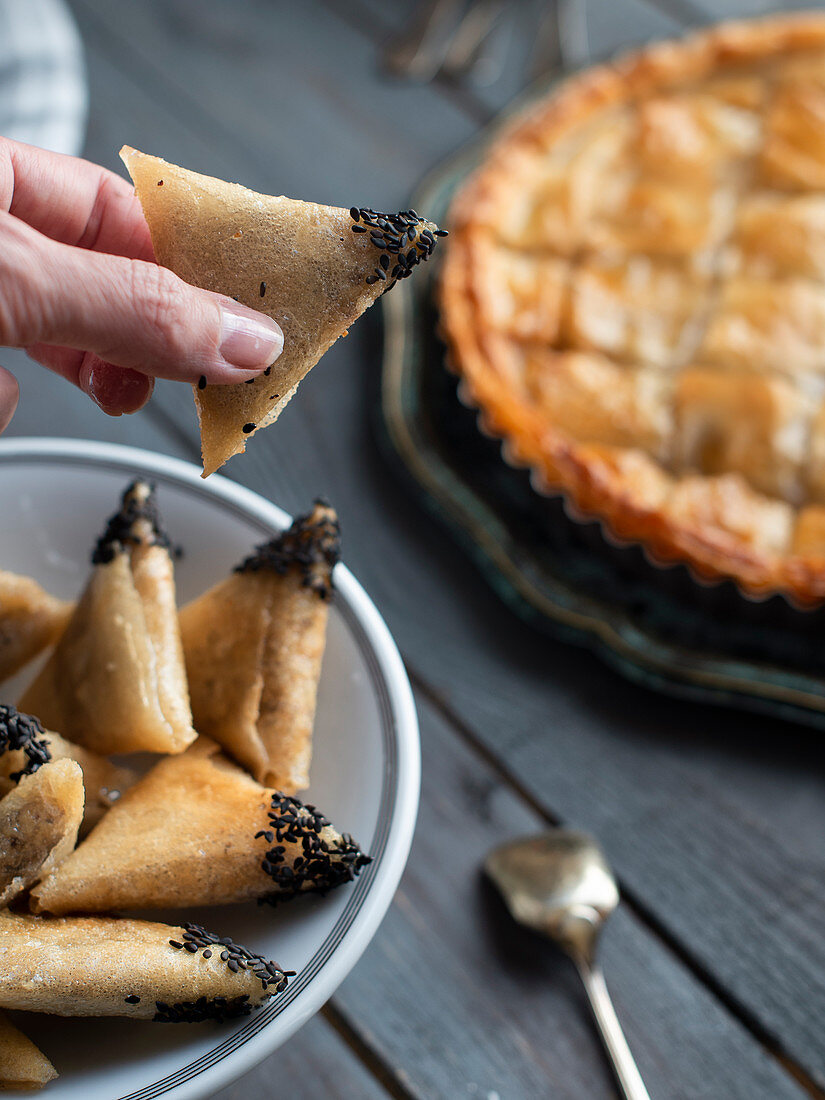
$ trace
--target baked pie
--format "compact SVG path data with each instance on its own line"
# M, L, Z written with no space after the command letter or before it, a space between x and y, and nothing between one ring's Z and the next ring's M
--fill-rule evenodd
M731 577L751 596L781 591L803 607L825 599L825 16L806 15L719 26L676 42L658 44L576 76L502 132L454 202L439 298L451 359L492 429L507 439L516 458L532 467L584 513L601 518L622 539L642 542L657 560L684 560L704 579Z

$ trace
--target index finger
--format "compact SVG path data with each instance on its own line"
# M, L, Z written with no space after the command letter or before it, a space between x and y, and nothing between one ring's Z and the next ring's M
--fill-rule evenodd
M85 160L48 151L10 139L0 138L0 207L56 241L97 251L150 261L154 259L150 234L132 186L117 174Z

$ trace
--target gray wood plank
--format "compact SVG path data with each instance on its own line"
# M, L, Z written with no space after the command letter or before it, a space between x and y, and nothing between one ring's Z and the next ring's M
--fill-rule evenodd
M749 18L785 11L791 12L808 8L816 8L822 5L816 0L647 0L663 10L670 12L688 24L714 20Z
M537 937L516 927L480 874L480 863L491 846L546 826L458 739L423 697L418 697L425 760L421 811L411 859L391 911L365 957L334 998L334 1004L362 1028L366 1040L404 1070L403 1083L418 1097L436 1100L467 1096L531 1100L546 1095L558 1100L612 1100L616 1093L588 1016L585 999L571 964ZM775 1100L806 1095L790 1077L674 958L624 906L607 926L602 947L606 977L651 1096L671 1100Z
M822 845L825 814L816 740L782 724L666 701L625 683L591 658L522 629L495 599L440 530L413 507L372 443L367 405L380 354L374 323L364 320L314 370L276 428L256 439L247 456L233 460L226 472L295 510L320 490L334 498L344 518L347 559L380 605L412 666L544 806L603 835L628 888L650 915L776 1045L823 1080L825 1052L818 1022L825 1014ZM235 107L245 88L260 87L260 68L272 58L255 53L234 71L240 89L226 103L220 93L222 44L199 42L196 68L181 61L180 79L189 81L189 97L176 98L142 66L145 54L160 55L169 28L150 5L140 6L142 23L116 27L99 0L77 0L90 51L95 107L90 153L104 160L130 129L186 162L190 153L204 157L193 164L261 187L261 146L241 124ZM323 24L325 86L314 86L314 112L339 118L341 127L324 130L331 144L320 149L303 141L304 115L281 114L279 147L266 153L288 176L293 194L318 194L320 157L353 194L369 179L375 205L402 205L412 176L437 159L462 128L455 109L427 89L389 89L375 78L371 43L306 3L307 25ZM404 109L417 118L402 155L337 159L342 143L359 141L340 114L340 102L370 103L371 130L392 134L402 90ZM172 387L160 399L171 418L195 439L195 425L188 393ZM299 52L300 29L284 24L281 52ZM250 133L259 135L265 121L258 114ZM235 145L222 136L235 125ZM106 60L117 47L118 64Z
M146 408L135 415L114 418L106 415L85 395L62 379L30 360L22 351L4 348L0 354L0 362L17 377L20 388L20 399L17 411L5 435L9 437L32 436L52 436L96 440L148 448L191 460L198 452L159 421Z
M114 126L105 162L115 168L118 147L133 136L148 145L145 151L185 162L188 168L232 176L243 166L243 182L255 188L338 205L375 205L395 201L386 184L393 179L400 200L429 163L419 160L422 149L435 158L445 156L474 133L474 122L434 90L403 85L365 87L374 68L374 47L361 34L317 5L273 5L256 0L231 5L205 4L197 0L146 0L142 4L112 5L103 0L75 0L72 5L85 39L96 44L95 52L134 77L153 105L148 113L129 109L119 118L111 108L93 112L90 147L98 149L99 125ZM181 147L181 122L193 132ZM308 158L317 166L310 180L306 172ZM92 71L92 104L97 99Z
M322 1016L315 1016L281 1048L236 1082L214 1095L214 1100L245 1100L250 1096L271 1097L287 1097L291 1100L318 1100L322 1097L334 1100L381 1100L389 1095L357 1059L343 1040Z

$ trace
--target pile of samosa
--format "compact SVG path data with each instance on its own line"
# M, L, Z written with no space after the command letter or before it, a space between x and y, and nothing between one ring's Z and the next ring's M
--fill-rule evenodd
M34 580L0 571L0 683L52 645L48 659L17 705L0 708L0 1008L70 1015L122 1015L177 1022L242 1015L285 986L288 974L273 963L193 924L180 927L92 914L291 897L348 883L368 860L352 840L294 794L308 785L312 729L333 569L339 546L337 516L325 503L247 559L225 580L177 613L172 559L150 486L136 482L94 549L89 583L74 607L49 595ZM189 282L270 315L284 331L283 352L257 378L234 385L208 385L204 376L194 388L206 476L244 448L249 438L276 419L307 372L368 306L430 256L442 231L412 210L386 215L367 208L336 208L253 192L124 147L122 151L149 227L156 260ZM50 1062L0 1013L0 1087L40 1087L56 1075ZM120 758L133 753L159 753L158 761L142 776Z
M173 1023L242 1016L285 988L289 973L261 956L193 924L171 925L110 915L119 911L177 909L248 901L282 901L304 893L323 893L352 880L370 859L316 809L295 797L308 783L314 717L334 568L341 547L336 513L322 500L284 532L254 550L228 577L177 611L173 547L164 533L153 487L139 480L129 486L93 550L91 576L75 605L56 600L30 579L0 571L0 673L5 679L50 645L45 661L16 706L0 703L0 1010L27 1010L66 1016L122 1015ZM50 1061L0 1012L0 1085L37 1088L56 1076ZM141 770L128 758L143 753Z

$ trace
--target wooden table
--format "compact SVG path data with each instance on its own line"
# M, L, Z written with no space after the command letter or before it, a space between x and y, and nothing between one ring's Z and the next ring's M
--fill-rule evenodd
M606 975L653 1099L776 1100L825 1095L825 825L821 735L772 720L661 698L621 679L588 653L541 637L517 621L386 468L374 441L372 396L380 357L380 316L370 316L335 346L279 422L224 472L293 511L319 493L327 494L342 514L346 561L369 590L397 639L416 691L423 739L424 783L416 842L399 893L376 939L328 1006L281 1051L220 1096L225 1100L253 1093L298 1098L602 1098L616 1095L569 963L511 924L479 873L482 856L497 841L562 820L599 836L621 880L625 900L603 941ZM114 168L123 142L258 189L348 206L403 207L418 178L474 135L524 82L521 65L484 92L401 82L382 76L377 59L382 41L408 18L413 3L370 0L131 0L71 0L87 48L92 100L87 155ZM132 418L109 420L86 399L13 352L3 362L18 369L23 398L10 435L55 434L132 443L196 461L198 431L189 388L162 384L149 408ZM593 55L715 17L766 10L758 1L586 0ZM527 0L514 13L514 43L527 38L533 14Z

